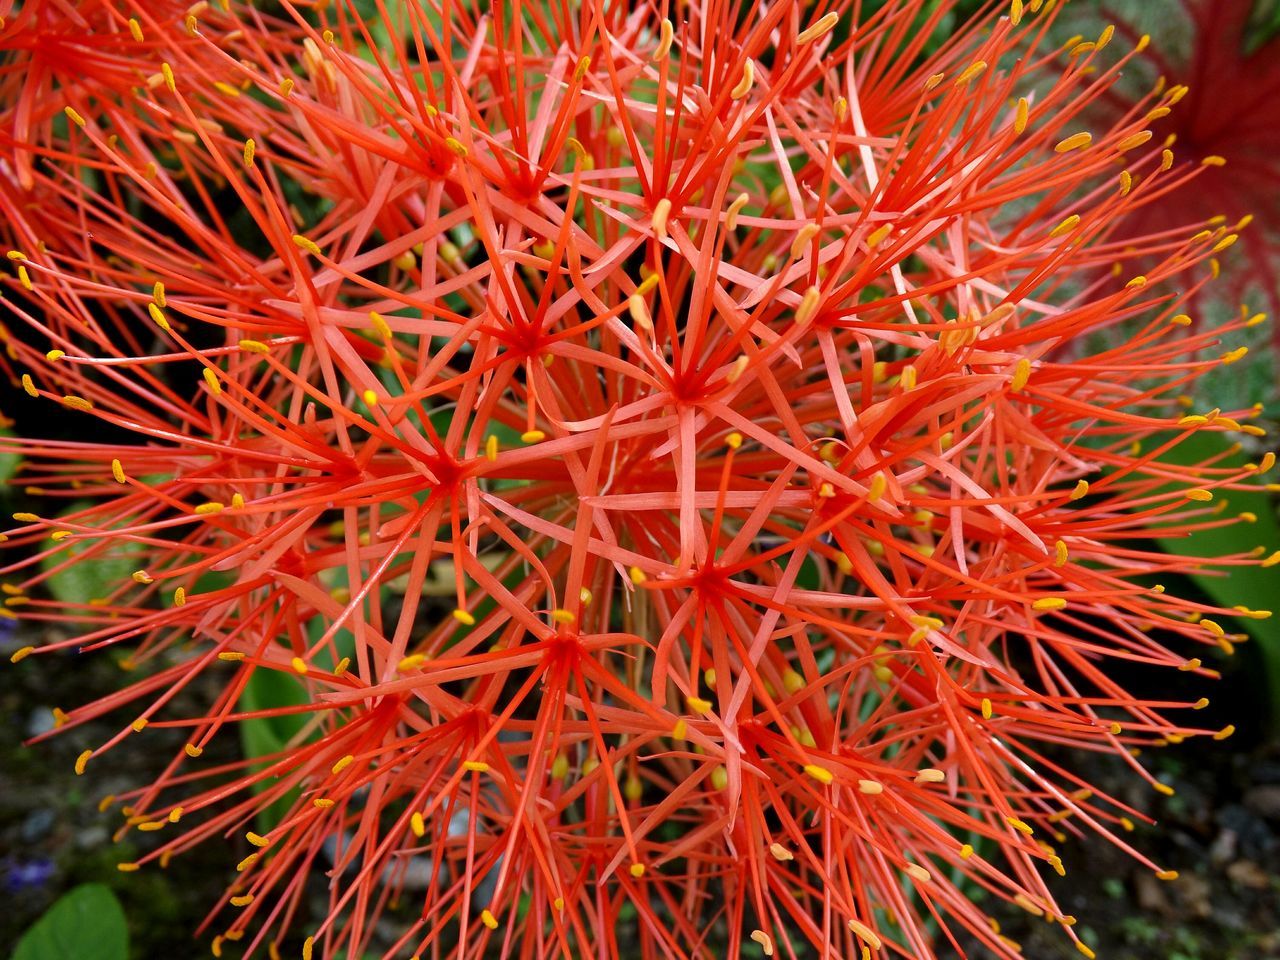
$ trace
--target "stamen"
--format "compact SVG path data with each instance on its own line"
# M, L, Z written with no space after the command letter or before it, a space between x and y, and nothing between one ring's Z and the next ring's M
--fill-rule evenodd
M797 45L803 45L818 39L834 29L839 20L839 14L833 11L820 18L799 34L796 39Z

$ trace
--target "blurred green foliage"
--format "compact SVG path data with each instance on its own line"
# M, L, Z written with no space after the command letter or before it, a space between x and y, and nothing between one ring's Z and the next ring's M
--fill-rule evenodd
M11 956L11 960L129 960L129 937L124 914L119 902L109 888L101 884L88 883L74 888L57 900L21 937Z

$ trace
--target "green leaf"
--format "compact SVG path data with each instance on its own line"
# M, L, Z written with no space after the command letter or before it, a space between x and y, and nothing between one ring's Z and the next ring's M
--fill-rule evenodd
M65 548L44 558L42 564L46 571L52 571L46 582L49 590L56 599L65 603L81 604L106 595L139 568L143 547L136 542L86 538L68 541ZM88 505L82 503L72 507L69 513L76 513ZM69 556L81 558L64 566Z
M1280 548L1280 528L1272 498L1263 490L1228 491L1218 495L1229 503L1228 513L1233 516L1248 512L1256 516L1256 522L1241 521L1184 536L1159 538L1160 546L1169 554L1212 557L1247 552L1259 546L1265 547L1268 553ZM1280 578L1276 569L1251 565L1231 567L1228 572L1218 575L1193 573L1189 576L1213 601L1222 606L1268 607L1273 604ZM1241 617L1237 624L1256 639L1265 666L1273 704L1280 704L1280 617L1261 620ZM1233 444L1221 433L1199 431L1192 434L1165 456L1167 461L1190 465L1204 462L1227 451ZM1240 465L1246 458L1237 453L1217 462L1219 466Z
M15 474L21 461L21 456L16 453L0 453L0 484L7 484ZM0 429L0 437L10 437L14 435L11 430Z
M254 671L240 697L239 708L246 712L307 703L308 693L298 680L280 671L260 669ZM281 751L306 722L307 715L300 713L244 720L238 726L242 750L247 758L267 756ZM276 801L258 815L258 828L265 833L286 814L295 797L289 795ZM268 784L255 782L254 792L262 792Z
M129 940L125 916L115 895L103 884L89 883L74 888L53 904L24 934L13 951L12 960L128 960Z

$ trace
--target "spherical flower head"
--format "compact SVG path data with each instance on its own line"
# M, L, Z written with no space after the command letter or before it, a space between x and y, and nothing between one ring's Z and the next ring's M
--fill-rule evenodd
M1252 0L1180 0L1157 11L1152 5L1110 1L1090 15L1086 7L1074 9L1066 30L1097 23L1098 14L1113 22L1118 35L1146 45L1126 77L1098 101L1095 112L1105 123L1122 116L1145 112L1155 137L1176 152L1180 161L1199 167L1195 187L1157 198L1152 197L1121 224L1117 236L1126 237L1176 231L1187 223L1200 222L1212 228L1224 225L1241 233L1240 249L1220 264L1225 282L1209 286L1193 302L1194 307L1209 308L1221 304L1221 313L1236 313L1242 301L1254 297L1259 307L1274 315L1280 304L1280 281L1274 255L1280 200L1270 185L1280 173L1280 36ZM1261 333L1276 337L1274 324L1252 338L1260 345L1267 343Z
M1100 835L1165 874L1123 839L1127 808L1045 755L1045 744L1115 752L1158 789L1131 749L1201 733L1190 702L1136 700L1111 675L1117 662L1206 675L1239 615L1151 586L1151 578L1209 565L1272 563L1280 556L1178 557L1151 552L1151 538L1230 523L1216 494L1254 485L1274 460L1174 465L1173 453L1197 431L1250 432L1249 411L1188 412L1179 402L1222 330L1187 330L1173 276L1204 276L1235 240L1225 228L1110 241L1131 209L1184 183L1138 117L1086 130L1079 115L1134 56L1102 37L1045 81L1055 4L1016 3L939 39L952 3L838 4L820 14L790 0L757 10L696 3L661 10L598 2L503 11L419 2L367 21L345 8L291 8L279 29L239 3L202 10L198 29L160 34L146 64L161 80L90 97L76 88L29 178L5 182L12 358L28 403L73 422L77 440L5 439L51 508L14 516L6 613L74 625L74 638L18 653L118 649L134 673L120 693L59 715L61 729L131 710L119 733L78 758L83 775L155 727L182 729L186 745L158 779L121 799L142 855L121 869L165 867L200 840L243 834L213 926L257 956L304 935L303 956L695 956L703 952L931 958L964 930L995 957L1015 956L970 897L977 887L1053 921L1089 955L1059 903L1066 828ZM263 720L285 730L271 748L226 764L204 754L220 737ZM68 568L98 570L102 593L77 599L44 590ZM174 696L203 675L217 676L217 701L194 716ZM328 889L329 910L306 913L308 887ZM1121 326L1132 333L1112 347L1093 334Z

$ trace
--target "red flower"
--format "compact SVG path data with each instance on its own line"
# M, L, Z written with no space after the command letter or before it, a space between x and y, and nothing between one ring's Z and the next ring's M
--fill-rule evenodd
M1217 224L1258 221L1259 226L1241 235L1243 256L1225 265L1230 290L1215 294L1232 298L1228 310L1254 292L1266 298L1273 313L1280 310L1280 276L1277 272L1275 229L1280 220L1280 198L1274 186L1280 179L1280 37L1273 34L1253 43L1259 27L1251 21L1257 4L1252 0L1186 0L1162 10L1156 42L1146 51L1147 69L1106 99L1116 113L1130 110L1146 90L1145 81L1159 77L1162 87L1177 91L1177 106L1166 115L1153 117L1156 135L1174 145L1178 154L1204 166L1193 187L1144 204L1121 229L1126 237L1180 229L1189 222ZM1141 30L1131 20L1119 16L1120 29L1136 39Z
M257 956L300 928L308 955L702 956L705 952L935 957L964 930L1002 958L1015 954L968 896L975 885L1071 928L1048 879L1066 868L1045 838L1094 832L1115 843L1135 812L1044 756L1043 743L1114 752L1156 787L1130 748L1202 733L1184 701L1136 701L1110 675L1118 661L1213 674L1188 652L1231 646L1227 611L1151 589L1149 577L1259 557L1174 557L1150 551L1151 537L1233 522L1208 502L1271 467L1175 466L1165 456L1195 430L1256 432L1244 410L1185 415L1177 396L1215 361L1193 359L1223 331L1186 332L1173 278L1233 244L1225 229L1119 243L1109 238L1134 208L1185 180L1150 143L1141 114L1088 133L1079 118L1132 58L1100 39L1032 98L1054 13L1034 2L973 24L925 54L948 6L897 1L859 20L843 5L814 17L787 0L748 16L716 5L683 7L668 20L634 5L409 8L369 26L345 11L291 9L288 27L237 4L160 35L139 89L67 86L68 125L30 148L42 161L4 184L17 364L27 393L81 417L82 440L6 440L30 461L23 479L69 509L16 517L10 607L28 619L74 625L77 637L36 650L124 648L139 677L118 694L60 715L64 728L112 714L121 733L81 757L81 773L148 728L181 729L188 744L158 780L123 799L146 853L124 869L167 863L199 841L249 831L229 897L209 922ZM201 754L228 726L288 715L302 726L279 753L216 766ZM59 566L127 561L137 570L81 604L46 598L39 588ZM172 698L208 671L223 691L204 714L181 715ZM289 677L303 702L250 705L250 683ZM1082 283L1100 263L1153 262L1144 276ZM1139 317L1145 324L1121 346L1100 349L1091 334ZM309 882L328 883L329 914L307 916L303 896ZM403 925L396 943L381 942L375 920L390 910ZM1151 175L1115 174L1125 153Z

